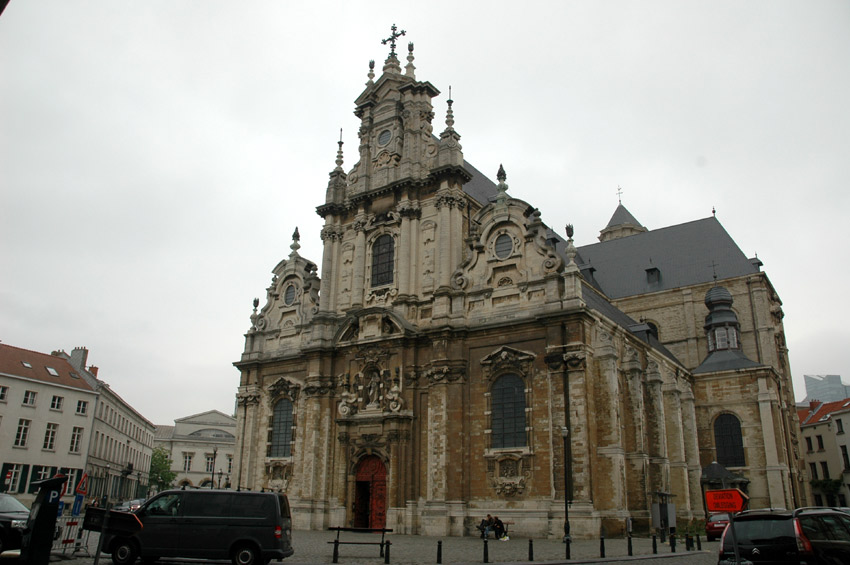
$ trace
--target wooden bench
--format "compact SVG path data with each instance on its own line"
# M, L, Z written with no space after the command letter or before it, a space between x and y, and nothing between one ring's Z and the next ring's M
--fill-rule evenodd
M362 528L328 527L328 531L336 531L336 538L332 541L326 542L334 545L333 552L332 563L338 563L339 553L339 545L343 544L358 545L380 545L380 556L385 558L385 563L389 563L389 559L391 542L385 539L385 534L393 531L392 529L380 528ZM340 541L340 532L369 533L381 533L381 542L357 541Z
M504 535L508 537L509 531L509 526L511 526L515 524L515 522L511 521L503 521L502 523L504 527ZM498 539L499 538L495 538L495 530L491 528L490 530L494 535L494 539ZM475 527L478 528L478 526Z

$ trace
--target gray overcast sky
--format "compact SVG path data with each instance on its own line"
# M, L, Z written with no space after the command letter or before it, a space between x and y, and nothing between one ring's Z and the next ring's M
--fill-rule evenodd
M578 245L593 243L616 209L619 184L624 204L650 230L710 216L711 209L748 257L757 253L782 300L797 398L805 396L802 375L832 373L850 379L847 279L850 158L850 3L846 1L562 1L299 2L12 0L0 18L0 338L6 344L44 352L86 345L101 377L152 422L159 424L213 408L231 414L239 375L232 363L240 358L254 296L264 300L273 267L290 253L291 233L299 226L302 256L321 264L320 218L315 214L333 167L341 127L348 170L355 161L358 120L351 114L373 58L379 71L389 49L379 44L395 22L415 45L417 78L437 86L435 131L442 129L448 88L452 86L455 120L467 160L492 178L504 162L511 194L541 208L543 220L560 232L571 221Z

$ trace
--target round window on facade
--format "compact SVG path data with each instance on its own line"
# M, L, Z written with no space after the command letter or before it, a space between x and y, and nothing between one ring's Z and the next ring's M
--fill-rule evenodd
M501 234L496 238L494 247L496 258L503 259L508 258L513 250L513 239L507 234Z
M294 284L289 284L286 288L284 292L284 302L286 306L292 305L295 299L296 291Z
M387 145L391 139L392 135L390 130L383 130L378 137L378 144L382 146Z

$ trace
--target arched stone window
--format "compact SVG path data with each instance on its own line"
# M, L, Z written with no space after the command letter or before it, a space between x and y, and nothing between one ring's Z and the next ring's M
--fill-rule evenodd
M731 414L722 414L715 420L714 427L716 454L716 459L718 463L726 467L738 467L746 465L745 461L740 421L737 417Z
M269 448L269 457L291 457L291 451L292 432L293 418L293 407L292 403L289 399L283 398L276 403L274 407L272 420L271 441Z
M509 373L498 377L494 382L491 389L491 447L496 449L503 448L526 447L526 406L524 381L518 375Z
M393 283L394 255L394 242L391 235L385 234L378 237L374 242L372 248L372 259L371 286L380 286Z

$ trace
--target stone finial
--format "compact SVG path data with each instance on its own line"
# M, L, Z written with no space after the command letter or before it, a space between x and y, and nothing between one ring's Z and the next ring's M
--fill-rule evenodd
M567 224L566 227L567 240L567 244L565 252L569 260L568 265L571 266L575 266L575 262L574 260L577 254L577 250L574 245L573 240L573 236L574 232L572 224Z
M445 122L447 126L446 131L454 131L453 124L454 124L453 109L452 110L453 101L451 98L451 87L449 87L449 97L447 101L447 113Z
M374 67L375 69L375 61L370 59L369 64L369 70L367 75L368 77L367 85L372 84L373 84L373 80L375 76Z
M413 50L414 52L414 46L413 42L409 42L408 47L407 64L405 67L405 75L415 79L415 67L413 63L414 59Z
M338 142L338 147L337 156L335 162L336 166L335 171L343 171L342 167L343 163L343 152L342 148L343 144L342 137L342 127L340 130L340 139Z
M259 305L259 298L254 298L253 301L253 309L255 313Z
M292 236L293 241L290 247L292 251L292 254L297 254L298 249L301 247L299 243L300 238L300 234L298 228L296 227L294 232Z
M506 178L506 173L504 168L502 164L500 164L499 169L497 173L498 186L497 187L498 192L496 197L496 201L500 202L504 202L507 198L508 184L505 182Z

